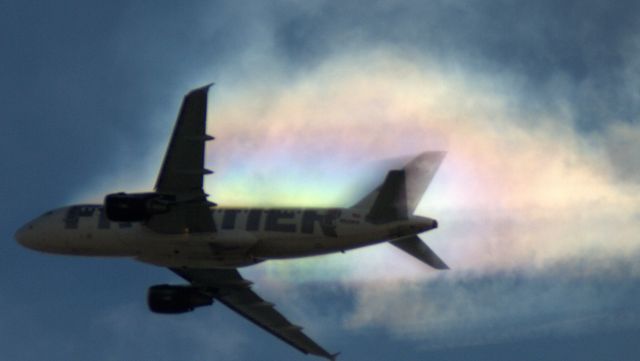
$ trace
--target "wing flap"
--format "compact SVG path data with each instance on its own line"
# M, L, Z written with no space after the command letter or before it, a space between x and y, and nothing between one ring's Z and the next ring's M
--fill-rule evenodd
M250 321L293 347L306 354L312 354L334 360L337 354L330 354L310 338L302 332L302 327L292 323L276 310L273 304L263 299L250 289L251 283L243 278L237 270L233 269L171 269L177 274L191 283L207 292L217 300Z
M446 154L445 152L432 151L421 153L404 167L406 174L407 209L410 214L414 213L425 192L435 175Z

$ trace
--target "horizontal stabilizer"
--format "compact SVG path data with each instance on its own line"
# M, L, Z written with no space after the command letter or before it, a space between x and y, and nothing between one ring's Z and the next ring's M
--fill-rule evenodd
M412 235L410 236L406 236L390 242L390 243L421 261L434 268L440 270L445 270L450 268L416 235Z

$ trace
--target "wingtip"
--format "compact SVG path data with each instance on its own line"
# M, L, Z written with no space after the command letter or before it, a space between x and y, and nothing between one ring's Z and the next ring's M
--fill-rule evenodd
M338 353L331 354L329 358L328 359L332 361L336 361L337 358L340 354L340 352L336 352Z
M443 150L437 150L439 151L435 151L425 152L430 154L434 155L434 156L442 159L445 158L448 152L449 151Z
M411 163L429 161L440 163L447 155L448 152L443 150L439 150L437 151L424 151L415 155Z
M213 82L212 82L205 85L194 89L190 91L187 95L188 96L195 93L202 92L207 93L210 88L216 84Z
M450 267L442 260L438 258L437 260L434 260L433 264L430 264L428 265L437 270L445 271L446 270L450 270Z

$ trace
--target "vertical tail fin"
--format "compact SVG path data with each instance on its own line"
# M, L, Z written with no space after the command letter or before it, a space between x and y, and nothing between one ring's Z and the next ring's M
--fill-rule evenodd
M388 172L387 176L379 190L375 200L367 215L367 219L375 223L382 223L395 220L408 219L407 205L406 178L406 174L405 170L393 170Z
M409 214L413 214L416 208L433 178L446 154L446 152L424 152L417 156L404 167L406 173L407 207Z
M424 152L415 157L401 170L393 170L389 171L383 183L355 204L352 208L365 210L369 210L369 218L375 222L382 222L400 219L405 219L414 212L423 195L445 156L446 152Z

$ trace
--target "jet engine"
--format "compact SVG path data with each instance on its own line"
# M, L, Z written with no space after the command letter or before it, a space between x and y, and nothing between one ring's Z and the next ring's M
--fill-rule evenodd
M197 288L190 286L178 286L166 285L156 285L149 288L147 301L150 310L156 313L167 314L173 314L184 313L192 311L196 308L213 304L213 298L205 294Z
M144 221L153 215L165 213L169 211L169 206L173 199L169 196L156 193L135 193L129 194L121 192L107 195L104 200L106 217L110 220L116 222L137 222Z

